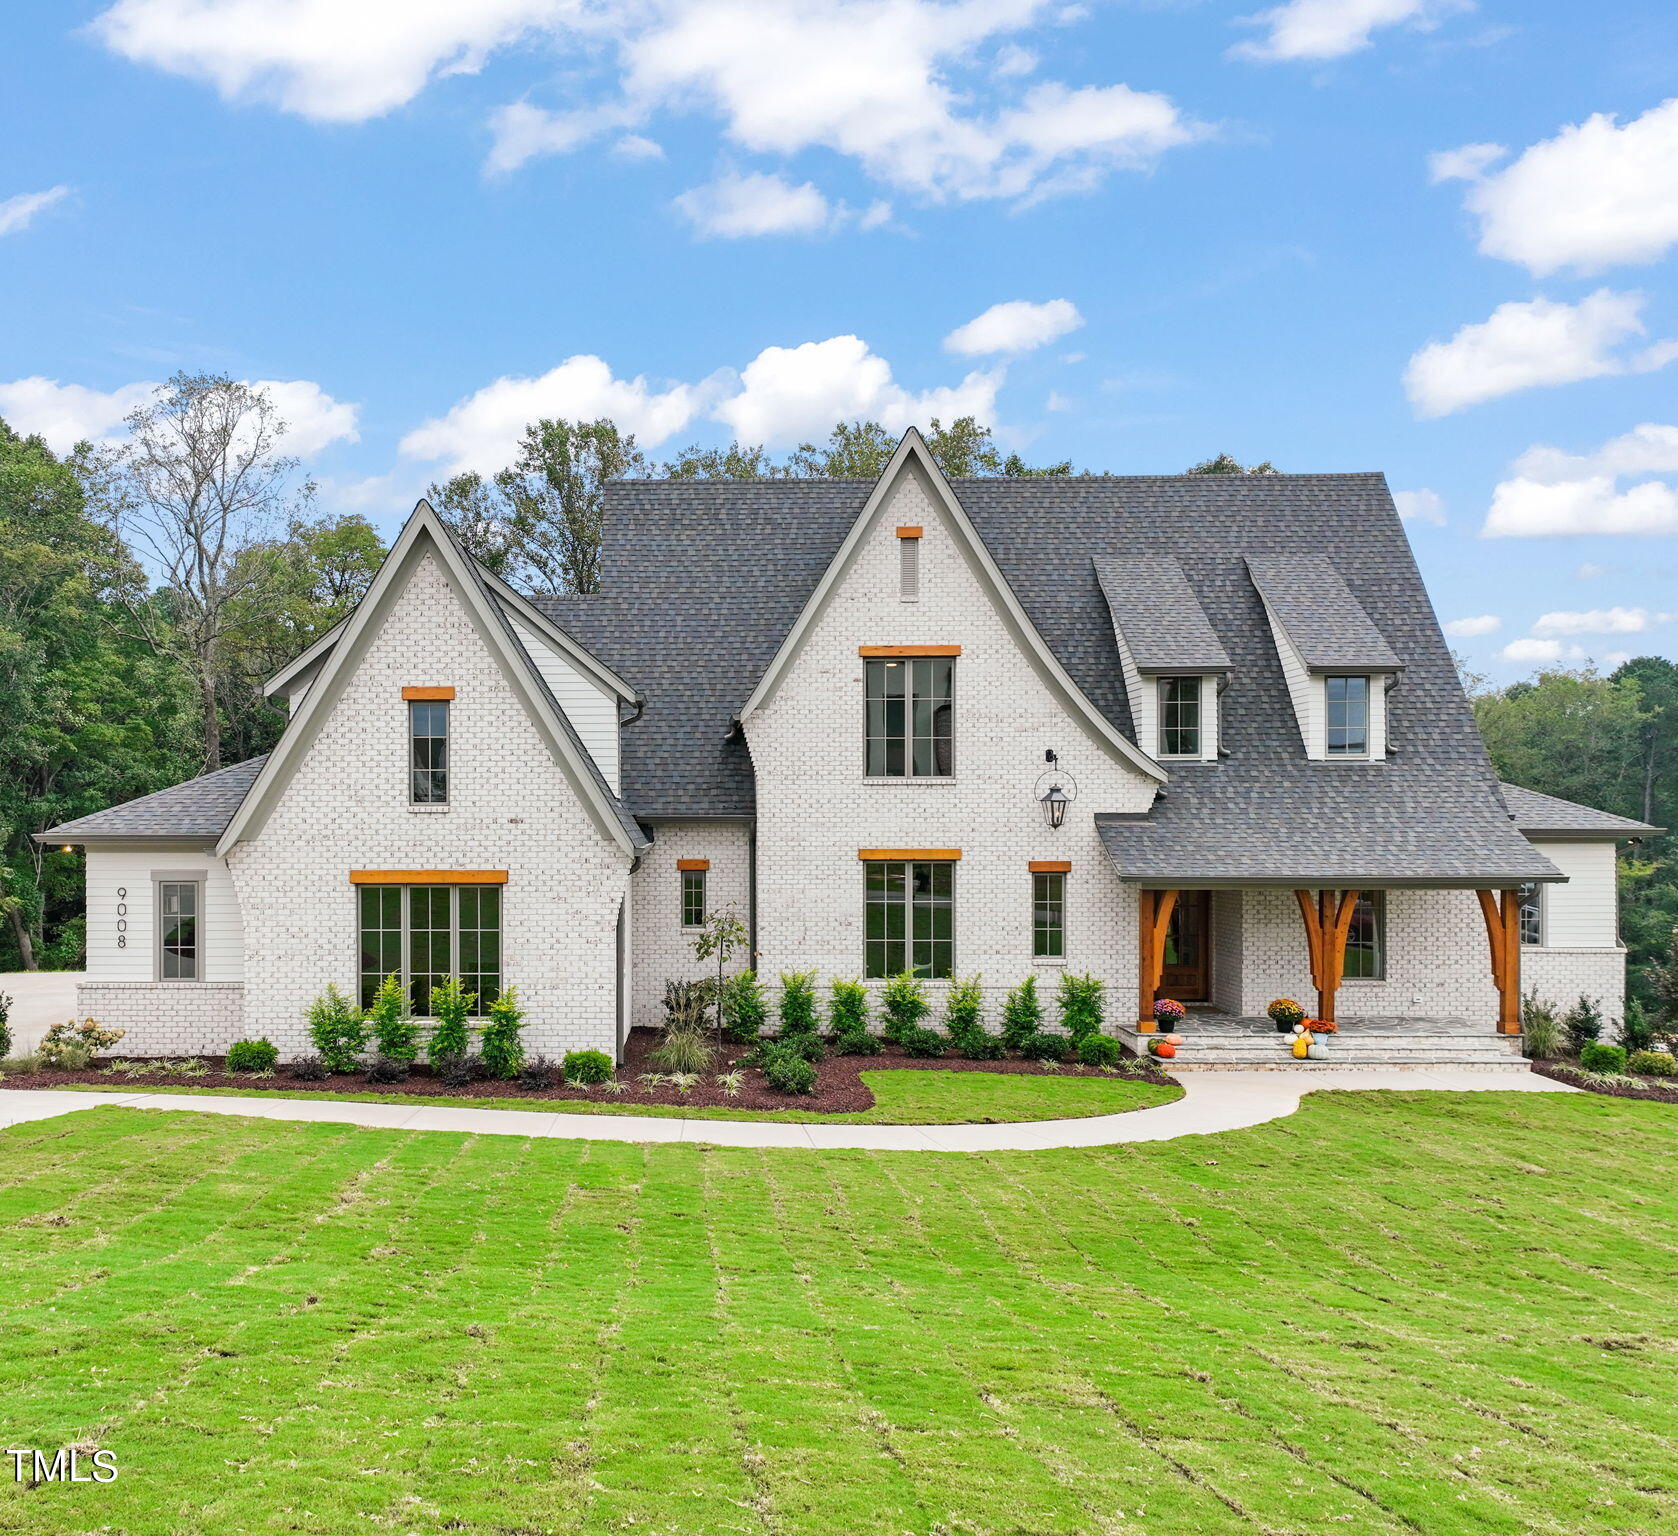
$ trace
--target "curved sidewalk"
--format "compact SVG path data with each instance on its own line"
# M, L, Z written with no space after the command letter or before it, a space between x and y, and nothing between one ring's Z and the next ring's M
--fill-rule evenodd
M1184 1097L1163 1106L1103 1116L1015 1123L918 1126L794 1124L404 1105L388 1099L376 1102L148 1093L118 1094L0 1089L0 1128L106 1105L357 1125L378 1128L648 1143L690 1142L741 1147L783 1147L824 1150L960 1151L981 1152L1086 1147L1161 1140L1237 1129L1293 1114L1302 1096L1313 1089L1353 1089L1570 1092L1579 1091L1516 1067L1508 1071L1407 1070L1204 1072L1185 1074Z

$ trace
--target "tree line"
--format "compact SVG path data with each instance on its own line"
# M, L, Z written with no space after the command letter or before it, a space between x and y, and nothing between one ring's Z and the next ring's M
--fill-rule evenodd
M364 516L319 512L314 487L285 449L285 424L264 391L214 374L176 375L130 416L119 444L81 445L63 457L0 422L0 970L79 967L84 952L81 857L37 845L32 833L267 751L279 737L286 713L262 697L262 682L351 612L386 554L383 540ZM735 479L878 476L898 442L879 422L849 422L777 459L761 445L691 446L656 462L611 421L541 420L527 427L507 467L494 475L462 474L430 487L429 499L474 556L522 591L589 592L598 588L604 486L614 478ZM1498 770L1513 782L1668 826L1678 820L1678 670L1662 659L1640 657L1608 675L1556 671L1499 691L1468 680ZM1636 984L1653 1001L1653 968L1678 921L1678 862L1664 837L1621 862ZM998 446L990 429L967 417L927 424L927 444L946 475L1020 477L1073 475L1071 462L1032 464ZM1189 468L1193 474L1275 474L1222 453Z

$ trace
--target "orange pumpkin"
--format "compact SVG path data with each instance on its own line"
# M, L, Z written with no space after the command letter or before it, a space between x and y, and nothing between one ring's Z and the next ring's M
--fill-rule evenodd
M1162 1058L1173 1058L1176 1054L1176 1047L1171 1038L1167 1038L1155 1048L1155 1055Z
M1183 1043L1183 1038L1178 1034L1168 1034L1165 1038L1165 1042L1173 1047Z

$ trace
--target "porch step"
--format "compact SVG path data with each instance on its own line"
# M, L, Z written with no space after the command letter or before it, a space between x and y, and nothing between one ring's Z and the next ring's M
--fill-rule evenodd
M1320 1067L1412 1067L1442 1066L1526 1070L1519 1036L1451 1031L1355 1034L1343 1033L1323 1041L1328 1055L1317 1062L1294 1059L1284 1036L1241 1031L1196 1031L1191 1024L1183 1035L1171 1068ZM1133 1032L1125 1038L1131 1048L1144 1053L1150 1038Z

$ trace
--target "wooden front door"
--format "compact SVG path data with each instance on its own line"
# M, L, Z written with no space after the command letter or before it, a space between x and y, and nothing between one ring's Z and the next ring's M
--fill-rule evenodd
M1163 969L1159 995L1186 1003L1207 1001L1210 993L1210 891L1185 890L1180 893L1171 913L1165 945Z

